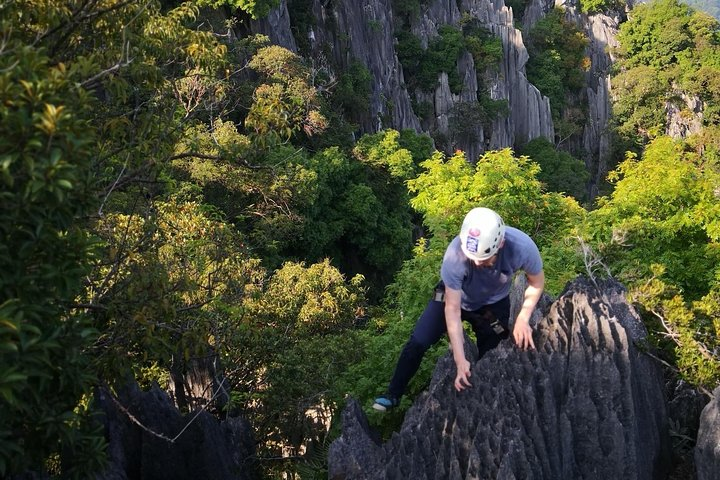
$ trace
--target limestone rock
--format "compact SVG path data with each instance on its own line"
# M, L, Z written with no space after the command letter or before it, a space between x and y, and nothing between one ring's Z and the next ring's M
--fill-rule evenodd
M280 5L269 13L267 17L261 19L250 23L250 29L252 34L265 34L270 40L271 44L281 46L293 52L298 53L297 43L291 31L290 18L287 6L287 0L280 0Z
M697 438L695 450L695 464L698 480L718 480L720 477L720 386L713 393L713 399L704 407L700 420L700 427Z
M369 114L361 123L362 133L374 133L385 128L420 130L420 123L412 108L409 96L404 84L402 69L396 54L391 0L343 0L330 2L318 0L313 0L313 13L317 26L310 35L314 57L320 57L329 54L335 65L346 68L354 61L362 63L371 73L372 79Z
M454 105L463 102L477 102L478 96L485 93L479 90L478 76L484 76L490 98L497 100L507 100L510 114L494 121L489 132L484 132L480 125L473 139L458 140L450 149L459 148L466 152L468 159L474 162L480 154L488 149L497 149L524 143L541 136L553 140L554 130L548 97L543 96L527 79L524 68L529 56L522 40L522 33L514 27L512 10L506 7L502 1L494 2L487 0L464 0L460 2L445 0L434 0L429 3L419 18L413 21L412 30L421 40L423 45L429 44L430 39L438 35L438 28L443 24L457 25L464 12L477 20L503 42L503 59L497 71L477 72L471 57L462 59L457 64L458 73L463 81L463 89L461 95L451 95L442 82L442 75L435 96L435 112L436 124L429 128L448 136L446 115Z
M520 351L508 340L478 361L472 358L472 388L457 393L453 387L455 368L450 354L439 359L429 389L419 396L407 413L401 429L382 445L373 443L365 418L356 403L350 402L343 417L343 433L330 449L329 474L330 479L463 479L563 479L567 478L610 479L618 478L649 479L664 478L668 467L670 446L661 372L656 364L635 346L643 343L646 332L637 314L625 300L623 288L613 280L596 285L588 279L579 278L572 282L548 310L538 325L535 336L536 351Z
M477 72L471 56L467 54L457 61L457 71L463 83L460 94L452 94L440 74L435 92L408 92L402 66L397 58L394 20L390 0L341 0L333 1L313 0L312 9L315 25L308 34L313 64L335 75L334 69L347 69L355 60L367 67L372 79L369 113L359 121L360 133L374 133L385 128L403 129L408 128L418 131L437 132L448 137L448 114L457 103L477 102L480 92L478 76L484 76L490 98L508 100L509 116L494 121L491 132L485 132L482 125L475 126L475 132L467 138L452 139L445 150L463 149L472 162L488 148L504 148L542 136L552 140L554 132L549 102L526 78L525 67L528 57L520 31L514 28L512 12L502 1L480 0L434 0L424 3L421 14L412 21L411 29L425 47L437 35L439 27L446 24L457 26L464 12L478 19L503 42L504 58L499 70L491 72ZM287 17L287 7L284 1L268 18L252 23L251 31L269 35L274 43L297 50ZM434 115L422 125L413 108L412 95L416 103L430 105Z
M590 175L588 198L593 199L597 194L597 184L603 181L607 175L611 152L610 130L608 126L611 115L611 82L610 75L613 62L612 50L618 46L617 35L620 23L624 20L624 12L612 12L589 15L581 12L579 2L575 0L556 0L555 4L564 8L566 19L574 24L589 40L585 53L590 66L585 74L585 85L575 101L586 105L587 111L587 120L581 131L568 138L560 139L560 147L577 157L583 159Z
M689 95L676 89L674 101L667 100L665 105L667 121L666 134L676 139L684 139L693 134L700 132L702 128L703 113L704 105L700 98L695 95Z
M258 478L253 461L254 453L254 442L250 425L241 418L230 418L221 422L207 412L182 416L172 403L166 393L156 387L144 393L135 383L120 393L118 402L127 412L122 411L106 390L99 390L97 396L98 402L105 415L103 420L108 446L109 467L95 479L100 480L154 480L171 479L176 480L204 478L218 480L250 480ZM146 430L172 438L183 432L173 443ZM141 428L127 413L146 428Z

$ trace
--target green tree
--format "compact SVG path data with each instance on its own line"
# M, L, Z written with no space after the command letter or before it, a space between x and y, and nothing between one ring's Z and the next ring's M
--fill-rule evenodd
M718 343L717 295L720 259L718 245L720 238L720 203L717 197L717 187L720 176L717 162L711 162L677 142L665 137L660 137L649 144L641 159L631 153L611 176L616 185L613 193L599 202L599 208L589 214L588 234L614 274L631 288L631 293L646 311L657 343L671 353L671 359L689 380L712 389L720 379L717 372L720 361L715 353Z
M616 52L618 57L613 78L613 87L616 93L613 103L614 124L622 139L642 145L649 140L665 132L667 120L666 113L666 103L676 104L686 115L693 115L681 98L681 93L696 96L703 101L704 109L702 119L704 126L716 125L720 119L717 105L720 98L720 88L717 81L720 64L720 52L718 48L720 25L715 19L674 0L659 0L636 6L630 19L621 26L618 38L620 45Z
M375 298L410 253L412 225L405 181L415 175L416 163L412 152L400 146L405 144L414 149L416 155L424 155L428 150L428 138L409 132L400 133L390 130L361 138L349 157L336 148L328 149L313 156L305 167L317 174L317 183L308 199L304 215L305 220L302 249L308 259L316 260L328 254L342 267L343 271L364 274L376 288L371 293L371 298Z
M183 92L172 89L184 79L219 67L226 49L209 33L187 28L198 11L185 4L161 14L159 5L130 2L34 2L20 1L2 4L0 63L2 94L0 143L4 146L0 164L2 233L0 251L3 272L0 276L1 394L0 475L4 476L29 470L85 479L102 462L102 435L87 422L91 388L101 382L97 359L88 353L103 334L97 314L104 307L87 294L86 279L108 250L93 237L91 214L97 218L117 207L127 208L137 196L132 193L136 180L146 180L150 186L157 166L172 150L179 123L199 114L202 108L180 115L179 100ZM201 98L217 94L213 89Z
M458 94L462 88L462 82L457 71L457 60L465 49L464 38L461 31L449 25L443 25L438 28L438 37L431 40L426 50L422 48L419 39L409 31L405 30L398 31L398 57L403 67L405 78L411 87L418 87L424 90L433 90L437 84L439 74L443 72L447 74L451 91Z
M344 276L327 261L309 266L296 263L287 263L267 280L266 284L245 297L237 322L236 337L228 346L225 360L230 367L242 367L234 382L236 401L249 415L263 444L262 450L268 454L281 455L280 445L292 446L295 454L300 454L301 447L321 443L326 434L326 426L337 407L329 393L337 375L361 358L362 352L353 330L364 313L364 295L363 278L358 276L346 281Z
M347 71L342 74L339 79L332 96L331 100L343 112L346 119L352 122L357 122L362 116L368 112L370 104L371 84L371 75L368 69L360 62L353 61Z
M240 10L248 14L251 18L255 19L262 18L268 15L269 12L280 4L280 0L194 0L198 6L207 6L217 8L225 6Z
M95 318L101 334L93 348L97 368L105 380L124 382L127 372L138 372L140 368L152 364L169 370L174 357L187 360L192 356L204 355L208 344L221 351L224 337L217 334L211 342L212 332L218 332L218 323L229 306L240 302L247 284L255 282L262 276L258 261L250 258L242 249L243 241L232 227L213 217L213 212L197 202L171 198L166 201L155 201L147 215L108 214L99 221L97 230L109 248L108 255L94 271L93 285L99 287L90 292L98 309Z
M624 3L620 0L583 0L580 2L581 10L584 12L590 14L601 13L613 11L618 11L624 8Z
M434 236L441 236L448 241L457 234L464 215L473 207L480 205L495 209L507 223L529 233L541 248L552 244L555 239L565 237L582 215L582 210L573 199L554 192L545 193L540 182L536 178L540 170L537 164L526 157L515 157L509 149L485 153L474 166L468 163L461 152L446 160L439 152L422 164L424 172L415 179L408 182L409 190L416 195L411 200L412 206L423 214L425 223Z
M583 162L562 151L558 151L555 146L544 138L538 138L529 142L518 152L522 155L527 156L539 164L541 170L536 177L545 185L547 190L567 194L580 201L586 198L586 183L589 178L589 174Z
M0 55L0 307L0 474L4 476L42 465L45 460L64 449L77 457L77 465L64 463L63 472L79 476L88 472L83 467L98 466L103 445L96 431L91 435L78 403L94 382L85 350L95 335L88 318L77 310L76 300L82 289L82 278L88 271L93 241L77 222L90 212L95 203L91 170L94 136L86 121L88 97L64 64L54 64L38 49L26 45L4 24L5 51Z
M253 134L254 139L263 146L274 145L290 139L292 135L302 129L308 136L326 129L326 119L320 114L316 88L309 82L310 71L303 64L299 56L280 46L273 45L259 49L250 61L249 66L262 75L263 82L255 90L252 103L244 124Z

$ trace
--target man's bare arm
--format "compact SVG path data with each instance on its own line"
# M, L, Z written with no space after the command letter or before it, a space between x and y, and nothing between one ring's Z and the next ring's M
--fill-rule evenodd
M461 315L461 291L445 287L445 317L448 334L452 349L453 355L457 368L457 372L454 384L456 389L460 391L471 385L468 379L471 374L469 361L465 358L464 347L464 339Z
M522 306L515 321L513 332L513 336L517 345L522 349L535 348L534 342L532 336L532 329L529 323L532 313L540 298L544 289L545 279L544 272L542 271L537 274L533 275L526 274L528 285L526 289Z

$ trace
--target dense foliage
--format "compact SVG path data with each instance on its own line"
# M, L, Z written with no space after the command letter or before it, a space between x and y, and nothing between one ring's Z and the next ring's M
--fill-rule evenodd
M586 197L586 183L589 178L589 174L583 162L573 157L568 153L557 150L555 146L545 138L540 137L529 142L519 150L519 154L528 156L540 165L540 171L537 176L538 180L545 184L546 189L550 191L564 193L573 197L579 201L583 201Z
M92 206L90 169L94 137L86 133L87 94L77 87L65 64L51 65L46 56L16 40L8 43L0 58L0 156L0 392L0 475L41 464L62 445L78 457L97 455L102 446L98 439L87 435L87 422L76 408L82 396L92 384L93 377L88 368L90 360L84 349L96 335L87 316L76 310L75 300L80 292L82 278L88 270L93 241L76 220L90 213Z
M606 13L611 13L621 11L624 7L624 3L620 0L582 0L579 2L582 11L589 14Z
M720 320L717 303L720 274L720 202L717 189L720 181L720 171L717 158L704 157L665 136L652 141L639 161L631 153L611 177L616 183L612 194L600 202L599 208L590 214L589 231L600 254L607 262L614 274L631 287L633 296L649 314L648 321L661 322L653 328L656 340L669 354L686 378L711 389L720 379L720 359L716 354L720 341Z
M674 105L687 117L692 117L694 113L683 95L691 97L695 96L704 103L702 122L704 126L716 125L720 120L718 108L720 97L720 87L717 82L720 63L720 25L717 20L704 13L692 9L676 0L657 0L649 3L638 5L633 11L631 18L621 26L618 38L620 46L617 50L618 58L613 79L615 98L613 105L614 120L619 134L626 142L640 144L658 135L666 133L668 105Z
M465 48L463 36L461 31L449 25L443 25L438 30L438 36L429 43L427 49L423 49L419 38L414 35L408 30L401 30L398 34L398 57L401 63L410 89L415 87L425 90L433 90L437 84L440 73L446 73L451 91L457 94L462 90L462 81L457 73L456 63Z

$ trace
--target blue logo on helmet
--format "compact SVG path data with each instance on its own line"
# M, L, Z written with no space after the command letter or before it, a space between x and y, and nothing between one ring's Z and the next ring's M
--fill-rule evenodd
M469 252L473 253L477 253L479 244L478 238L472 237L468 237L466 241L466 250Z

